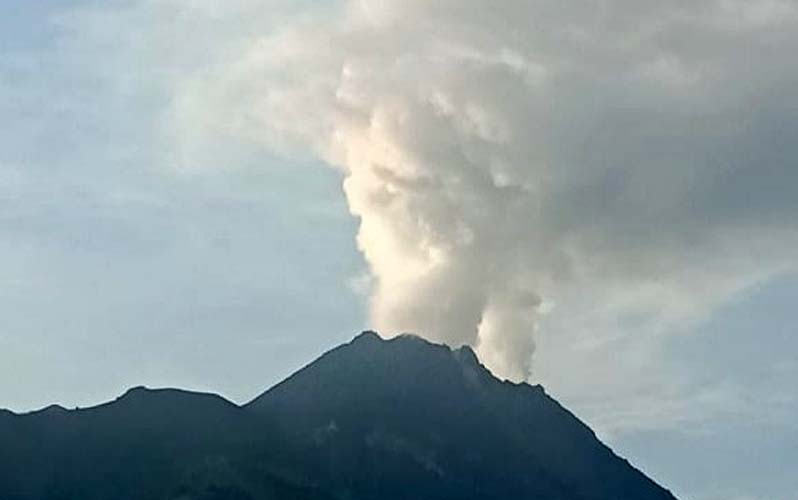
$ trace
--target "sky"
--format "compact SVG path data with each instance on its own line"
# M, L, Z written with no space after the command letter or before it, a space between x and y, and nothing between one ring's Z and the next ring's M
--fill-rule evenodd
M373 326L387 336L408 330L445 343L473 345L485 363L500 376L539 383L594 428L606 442L680 497L701 500L789 500L798 489L792 465L798 462L798 361L794 306L798 293L798 71L791 59L798 45L798 6L786 1L515 2L487 10L483 2L368 0L353 2L202 0L49 1L0 3L0 349L0 406L23 412L56 402L72 408L109 400L135 385L210 390L244 403L324 351Z

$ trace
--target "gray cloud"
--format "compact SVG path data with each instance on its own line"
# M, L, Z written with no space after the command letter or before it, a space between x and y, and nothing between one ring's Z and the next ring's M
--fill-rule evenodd
M742 289L795 268L796 152L792 141L795 70L788 60L795 47L796 8L789 2L594 2L555 6L541 2L512 3L497 10L475 2L335 2L311 8L241 0L220 11L211 3L133 2L123 9L88 8L61 20L77 34L75 44L113 43L124 65L134 61L148 69L149 83L141 86L141 76L122 67L104 69L119 86L133 77L132 89L156 89L160 139L158 163L199 170L237 163L233 148L265 145L284 154L318 156L342 171L350 211L359 219L358 244L371 269L370 296L372 323L387 334L412 331L454 344L471 343L498 374L515 379L530 377L535 330L542 328L564 346L608 346L620 339L641 345L639 355L653 358L658 334L683 332ZM143 32L118 39L118 25L142 25ZM552 370L542 361L535 377L546 379Z
M327 161L344 169L350 210L360 219L358 242L373 272L372 317L375 325L389 333L411 330L448 342L474 344L497 373L516 379L529 377L534 333L543 313L565 316L545 323L618 332L630 318L646 317L635 328L661 331L689 323L750 284L795 267L798 173L794 140L796 69L789 59L797 47L798 10L790 2L588 2L566 6L536 2L514 3L497 10L481 2L347 2L323 23L288 23L253 42L241 57L202 80L206 90L236 82L257 82L238 103L247 107L247 126L277 147L299 150L310 147ZM228 113L246 111L224 101Z

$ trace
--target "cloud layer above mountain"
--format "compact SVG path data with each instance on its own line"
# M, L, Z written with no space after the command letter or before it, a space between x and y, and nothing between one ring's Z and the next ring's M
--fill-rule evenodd
M291 16L238 45L238 54L193 78L181 96L186 126L204 112L236 130L291 154L312 152L345 172L345 189L351 212L361 220L357 240L371 270L371 309L374 326L389 334L412 331L455 344L473 344L496 372L516 380L530 376L535 331L541 324L602 334L665 332L684 327L747 286L796 267L798 192L797 94L798 69L791 60L798 47L798 8L791 2L700 1L696 2L589 1L566 5L547 2L513 2L500 9L485 2L381 0L327 5L322 12Z
M452 344L472 344L496 373L515 380L530 377L536 329L551 335L576 335L583 346L683 331L736 293L756 283L796 269L798 195L796 82L798 70L790 59L798 45L798 9L790 2L701 1L697 2L586 1L568 5L521 1L497 8L483 2L377 0L302 4L237 0L221 6L207 1L139 2L78 10L60 21L77 32L73 44L94 49L105 39L118 56L104 65L103 75L122 86L156 88L162 100L160 162L193 169L229 163L230 141L264 145L281 154L320 159L341 170L350 211L359 219L358 243L369 267L369 278L358 282L369 296L373 326L389 335L410 330ZM130 70L131 62L147 69L146 78Z

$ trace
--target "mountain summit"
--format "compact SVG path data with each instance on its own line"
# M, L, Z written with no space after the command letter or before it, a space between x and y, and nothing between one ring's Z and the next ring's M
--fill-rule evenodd
M546 500L674 500L673 496L603 445L589 428L545 393L542 387L497 380L468 346L454 350L407 334L386 341L374 332L364 332L352 341L334 349L240 408L217 396L173 390L133 389L115 401L85 410L36 412L24 415L0 414L0 497L5 500L66 499L302 499L479 499L522 498Z

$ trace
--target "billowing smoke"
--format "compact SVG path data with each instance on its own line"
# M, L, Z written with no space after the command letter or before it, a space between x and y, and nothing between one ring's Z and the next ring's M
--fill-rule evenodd
M792 1L713 0L672 2L630 0L569 2L496 2L452 0L363 0L338 4L294 18L250 43L239 59L197 79L202 98L215 97L223 109L212 116L233 116L242 130L288 152L311 152L343 170L350 211L361 220L357 240L372 274L370 295L373 326L387 334L413 332L453 344L471 344L494 371L513 380L529 377L537 327L546 322L594 334L623 329L659 333L696 318L737 291L768 276L796 268L798 196L798 106L798 64L798 9Z

